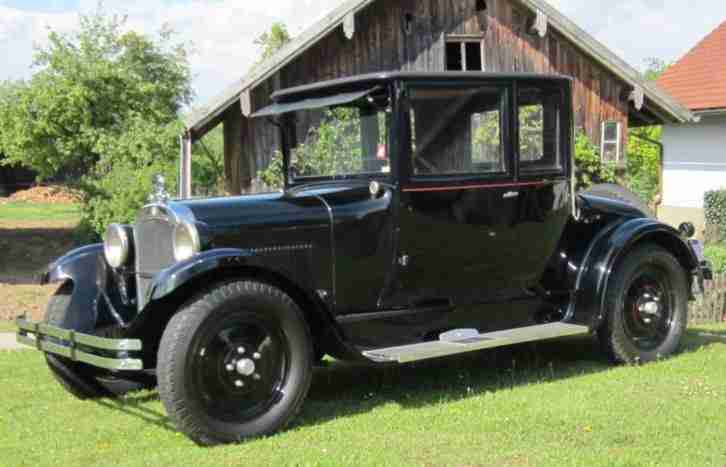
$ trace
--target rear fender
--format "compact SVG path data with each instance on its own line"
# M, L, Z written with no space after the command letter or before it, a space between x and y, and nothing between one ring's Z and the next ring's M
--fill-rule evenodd
M612 274L616 267L629 251L638 245L647 242L656 243L675 255L690 278L692 273L698 271L698 261L690 248L675 229L656 220L645 218L639 218L627 221L615 226L606 226L600 235L594 237L586 255L583 259L575 286L575 297L571 304L569 316L572 322L588 326L593 330L597 330L604 321L606 313L605 301Z
M86 333L91 333L95 330L98 319L98 306L102 288L105 286L108 274L104 257L102 243L75 249L52 263L40 277L41 285L56 283L60 284L68 282L73 282L72 296L68 306L64 312L59 311L48 317L49 324L65 329Z

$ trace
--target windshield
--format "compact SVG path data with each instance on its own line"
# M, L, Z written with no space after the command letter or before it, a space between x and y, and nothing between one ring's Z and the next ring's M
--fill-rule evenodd
M388 174L390 170L388 139L391 117L391 111L388 96L369 96L354 103L339 106L296 111L291 113L287 121L288 129L288 146L285 155L288 159L290 182L318 179L352 178Z

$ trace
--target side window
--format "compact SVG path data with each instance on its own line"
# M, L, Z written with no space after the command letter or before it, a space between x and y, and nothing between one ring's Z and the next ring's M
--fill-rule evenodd
M614 121L607 121L602 123L602 132L601 157L603 162L610 162L619 163L621 160L620 142L621 138L621 126L620 122Z
M411 107L412 163L414 176L431 175L502 174L508 171L504 149L502 131L504 123L502 108L504 94L500 89L492 88L456 89L421 88L412 90L410 95Z
M553 172L562 170L562 152L560 139L561 133L561 91L550 91L534 88L525 88L520 90L518 98L518 112L519 140L518 144L520 172L525 173Z

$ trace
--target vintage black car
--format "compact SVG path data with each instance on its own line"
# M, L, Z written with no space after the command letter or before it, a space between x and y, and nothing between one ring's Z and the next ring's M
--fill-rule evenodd
M19 340L44 351L50 370L67 390L81 398L109 396L156 384L171 421L190 438L202 445L233 442L278 431L288 423L302 405L311 382L312 368L325 356L384 365L405 363L520 343L576 335L596 335L605 353L615 362L649 362L676 352L686 326L688 302L710 276L710 269L688 223L678 231L655 220L632 194L610 186L577 195L574 187L572 83L567 77L517 74L395 72L319 83L276 92L271 105L252 116L269 119L280 128L284 189L278 193L227 198L169 201L160 179L153 202L141 210L134 225L109 225L104 243L75 250L50 265L41 282L60 284L42 324L19 319Z

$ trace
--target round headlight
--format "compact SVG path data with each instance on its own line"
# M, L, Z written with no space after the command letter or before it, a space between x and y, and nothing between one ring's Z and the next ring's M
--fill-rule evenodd
M130 252L130 240L128 232L125 227L117 224L111 224L107 229L104 239L104 249L105 257L109 265L114 268L119 268L125 264L129 258Z
M173 251L176 261L181 262L188 260L200 252L200 243L198 229L190 223L182 222L175 227L173 235Z

